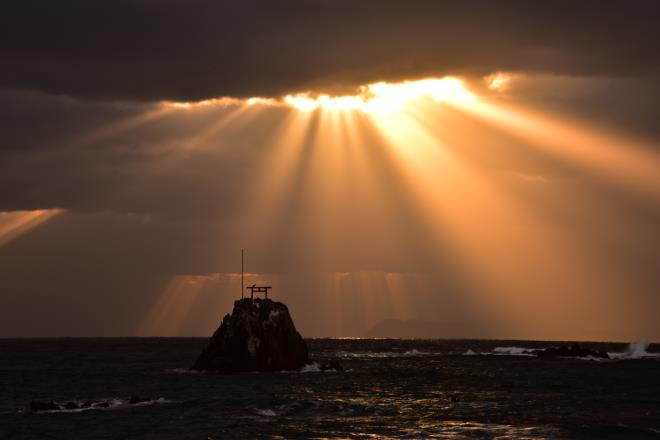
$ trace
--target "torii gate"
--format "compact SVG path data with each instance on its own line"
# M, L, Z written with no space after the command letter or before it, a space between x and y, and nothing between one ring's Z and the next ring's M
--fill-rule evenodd
M254 284L252 285L247 287L246 289L250 289L251 293L251 299L254 299L254 294L257 293L264 293L265 299L268 299L268 290L273 288L270 286L258 286Z

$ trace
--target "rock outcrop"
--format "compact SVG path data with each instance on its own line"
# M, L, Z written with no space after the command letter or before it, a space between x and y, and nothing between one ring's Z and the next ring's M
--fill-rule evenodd
M534 350L533 353L540 357L579 357L584 358L589 357L605 359L610 359L609 355L605 352L590 349L583 347L576 343L574 345L568 346L551 347L540 350Z
M207 346L197 359L192 368L194 370L230 373L235 372L297 370L309 362L308 351L305 342L297 331L289 313L287 306L280 302L259 298L254 300L250 299L235 300L233 312L225 316L220 326L212 336Z

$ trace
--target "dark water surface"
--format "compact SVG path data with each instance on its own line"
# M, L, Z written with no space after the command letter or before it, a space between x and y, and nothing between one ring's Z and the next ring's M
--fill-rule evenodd
M312 356L319 361L338 358L348 372L317 372L314 365L295 373L258 373L227 375L190 373L186 371L207 342L202 338L151 338L143 339L46 339L0 340L0 439L211 439L262 438L660 438L660 346L642 347L628 352L625 344L585 344L591 348L620 353L621 360L540 359L513 355L515 347L542 348L558 343L513 341L391 340L308 340ZM109 408L31 414L26 408L31 400L79 401L111 401ZM148 397L153 400L137 405L128 405L127 397L133 395Z

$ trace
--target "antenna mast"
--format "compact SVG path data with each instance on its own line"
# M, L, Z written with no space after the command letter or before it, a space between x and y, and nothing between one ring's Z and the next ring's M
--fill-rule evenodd
M244 251L242 247L241 252L241 299L243 299L244 293Z

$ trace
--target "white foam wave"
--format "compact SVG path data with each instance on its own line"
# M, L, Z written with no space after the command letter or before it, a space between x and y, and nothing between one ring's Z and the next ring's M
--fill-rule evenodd
M303 366L300 370L283 370L279 372L282 373L290 374L294 373L305 373L328 372L334 372L337 370L329 369L323 370L318 362L313 362Z
M332 368L328 368L330 367L326 365L324 369L323 366L317 362L313 362L303 366L300 370L284 370L280 373L314 373L318 372L327 373L334 373L339 371L343 371L347 372L352 371L351 369L345 370L339 370Z
M493 354L500 355L523 356L536 356L532 353L530 353L530 349L521 347L511 346L506 347L495 347L492 351Z
M132 404L129 403L129 405L134 406L146 406L150 405L167 403L171 403L173 401L161 397L160 398Z
M312 363L305 365L301 368L299 372L301 373L318 372L322 372L320 364L316 362L312 362Z
M348 358L402 358L413 357L436 356L442 355L444 353L435 352L431 352L421 351L416 349L412 349L404 352L341 352L337 353L337 357Z
M609 357L613 359L623 360L632 359L660 359L660 353L651 353L647 352L649 345L648 341L643 340L639 340L630 343L626 351L621 353L615 352L608 353Z
M199 374L204 373L203 371L195 370L188 368L174 368L170 369L166 369L165 371L166 373L183 374Z
M147 406L157 404L170 403L173 401L161 397L157 399L152 399L134 403L130 403L130 400L121 398L113 397L115 398L102 399L92 402L85 402L76 400L68 401L74 403L79 407L75 408L66 408L66 403L57 403L60 405L60 409L40 411L35 411L38 413L76 413L94 410L107 410L138 406Z
M646 359L656 359L660 360L660 353L648 352L649 343L643 340L639 340L629 344L628 348L623 352L607 352L611 360ZM513 346L505 346L501 347L496 347L490 352L478 352L468 349L463 355L469 356L480 355L502 355L535 357L534 352L542 349L535 349ZM575 359L601 362L609 360L590 356L586 357L576 357Z
M267 409L258 409L258 408L253 411L258 415L266 417L275 417L279 414L274 411L275 410Z
M401 354L401 357L412 357L427 356L434 355L435 353L420 351L416 349L412 349Z

